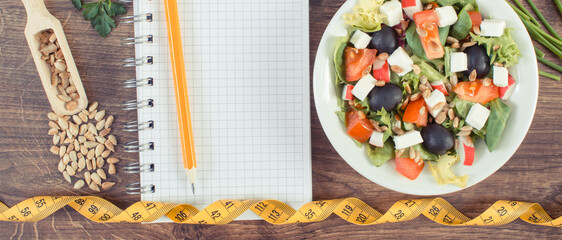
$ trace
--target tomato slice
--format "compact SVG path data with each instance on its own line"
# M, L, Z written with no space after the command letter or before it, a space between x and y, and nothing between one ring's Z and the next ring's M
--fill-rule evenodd
M351 82L357 81L365 75L370 72L370 69L375 59L377 50L375 49L359 49L351 47L347 47L344 51L345 71L346 81Z
M438 28L438 17L434 10L427 10L418 12L413 15L416 26L416 30L419 36L424 50L428 59L433 59L442 58L444 55L444 50L442 45L441 45Z
M414 101L411 101L406 108L403 118L403 121L416 124L416 126L421 127L426 126L428 121L428 111L426 107L425 106L425 102L423 98L421 98Z
M469 16L472 23L472 27L476 26L480 26L482 21L482 17L480 12L476 11L468 11Z
M360 113L353 109L351 109L346 113L346 117L347 131L349 136L362 143L366 142L370 137L374 130L374 128L370 120L365 117L360 117Z
M424 167L424 163L422 159L418 164L414 159L406 158L397 158L395 159L396 163L396 170L401 174L407 178L411 180L415 180L419 175Z
M460 99L479 103L483 105L499 97L499 91L498 87L493 84L486 86L483 85L483 80L476 80L472 82L467 81L463 82L459 82L452 90L458 95Z

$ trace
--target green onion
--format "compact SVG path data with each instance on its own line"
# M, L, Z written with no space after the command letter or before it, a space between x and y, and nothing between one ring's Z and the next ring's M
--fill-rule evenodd
M562 59L562 51L553 45L534 29L530 26L533 24L527 21L523 21L523 22L532 38L546 47L556 55L560 58Z
M541 26L540 24L522 4L522 3L517 0L513 0L516 5L526 14L535 25L539 27Z
M532 0L527 0L527 1L537 16L553 36L562 41L562 37L560 37L552 27L546 20L534 4Z
M555 4L557 7L560 13L561 15L562 13L562 2L561 4L560 0L554 0Z
M545 53L541 51L541 50L536 47L534 47L537 57L544 58L545 54Z
M560 76L552 74L547 72L541 71L539 69L539 75L545 77L553 79L553 80L560 81Z
M542 63L560 72L562 72L562 67L558 65L557 65L554 63L541 57L537 57L537 60Z
M511 3L507 2L511 7L519 16L522 20L526 20L529 21L530 19L530 17L523 12L518 8L517 7L512 5Z
M550 42L555 45L556 45L557 48L562 49L562 41L559 40L555 38L541 29L537 27L532 24L527 25L532 28L538 33L544 37Z

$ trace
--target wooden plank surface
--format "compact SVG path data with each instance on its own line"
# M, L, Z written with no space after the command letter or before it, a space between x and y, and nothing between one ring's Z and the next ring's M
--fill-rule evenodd
M35 195L82 195L90 192L75 190L65 182L57 169L58 158L48 152L52 138L47 135L47 114L49 106L26 43L23 32L26 21L26 13L20 1L0 0L0 87L0 101L3 105L0 109L0 200L10 206ZM85 238L108 239L191 239L240 238L247 239L316 238L345 238L351 234L358 238L403 238L412 236L446 238L486 238L492 236L503 238L559 238L561 229L533 226L521 221L498 227L448 227L439 225L421 217L409 222L368 227L354 226L334 216L320 223L274 226L261 221L239 221L223 226L199 226L172 224L99 224L88 221L68 207L37 223L22 223L0 222L0 239L25 239L36 238L59 239L81 239ZM475 217L495 201L500 199L539 202L554 218L562 215L562 183L560 179L562 172L562 145L562 123L559 119L562 112L562 83L541 77L538 106L532 126L522 145L509 162L493 175L477 185L459 192L442 196L468 216ZM62 23L90 101L99 101L101 108L116 116L115 125L136 119L136 111L123 112L120 107L121 102L135 98L135 90L120 88L120 81L134 77L134 69L121 67L120 59L134 55L133 48L121 46L120 39L134 35L132 25L121 25L105 39L100 38L68 0L47 0L47 7ZM416 197L390 191L371 182L350 168L333 149L321 128L311 95L312 113L313 200L352 197L358 197L383 213L397 200ZM311 73L316 50L325 27L344 0L310 0L310 47ZM124 185L138 180L138 175L125 174L120 167L116 179L118 183L112 190L98 195L124 208L139 200L138 196L125 194ZM557 31L562 33L561 16L550 0L535 0L536 4ZM120 143L136 140L137 135L117 128L115 132ZM116 155L123 159L119 166L138 161L137 154L125 154L120 146ZM558 64L562 62L549 53L548 58ZM557 73L539 64L541 70ZM132 13L132 5L127 4L127 9Z

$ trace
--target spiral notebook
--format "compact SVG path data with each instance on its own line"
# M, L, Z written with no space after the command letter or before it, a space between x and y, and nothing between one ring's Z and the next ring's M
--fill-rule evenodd
M129 184L128 189L129 193L141 193L141 200L181 203L189 203L200 209L219 199L277 199L297 208L312 199L310 132L308 0L201 0L179 1L178 6L181 25L194 138L198 167L195 187L196 191L193 196L184 171L181 156L177 118L163 1L159 0L134 0L134 15L124 21L133 22L136 37L127 39L126 43L135 45L135 58L126 59L125 66L136 66L136 79L125 81L125 87L137 87L137 99L124 103L126 109L138 109L138 120L126 124L125 130L138 131L139 141L126 144L125 151L139 151L140 162L127 167L127 172L140 172L140 183ZM247 212L237 219L258 219L254 213Z

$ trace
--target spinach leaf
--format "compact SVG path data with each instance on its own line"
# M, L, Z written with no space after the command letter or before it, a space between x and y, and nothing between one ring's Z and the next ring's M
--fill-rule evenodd
M421 75L423 75L427 77L430 82L433 82L441 80L445 83L449 80L442 74L437 70L430 65L425 61L415 56L412 57L413 62L419 66L421 71Z
M454 5L460 8L462 8L468 4L472 4L473 6L477 6L475 0L437 0L437 3L441 6L450 6ZM477 7L476 8L477 10Z
M456 97L455 98L453 101L455 103L455 107L454 108L457 114L458 115L462 117L462 119L466 119L466 115L467 116L470 109L475 103L470 101L462 100L460 98Z
M415 150L420 152L421 156L421 159L429 161L434 161L438 160L439 156L435 154L430 152L421 144L418 144L413 146Z
M485 141L490 152L494 150L499 142L502 134L506 125L506 123L511 111L510 107L504 103L498 97L490 102L490 115L487 121Z
M371 146L369 143L368 155L371 163L377 167L381 166L386 162L391 159L394 158L394 145L393 141L386 141L383 146L383 148Z
M335 112L339 119L343 122L344 126L348 125L346 123L346 111L337 111Z
M472 23L469 16L468 11L474 11L475 9L473 5L471 4L466 4L468 5L464 6L458 15L458 19L456 23L452 26L450 33L451 36L459 40L461 40L467 37L470 32L472 28Z
M452 52L456 52L456 50L450 47L444 47L444 68L445 76L448 77L452 75L450 63L450 55Z
M417 34L416 27L414 22L411 22L408 27L405 34L406 36L406 41L408 45L414 54L424 60L427 60L427 57L423 48L419 35ZM439 33L441 45L445 46L446 40L447 35L448 37L449 31L449 26L445 27L443 27L439 28Z
M344 85L348 83L345 80L345 70L344 57L344 53L349 37L341 37L336 40L336 49L334 53L334 60L333 58L335 73L335 77L334 81L336 94L337 98L338 106L342 109L345 105L345 101L339 97L342 93Z

